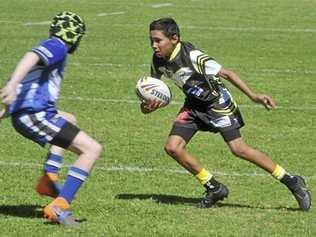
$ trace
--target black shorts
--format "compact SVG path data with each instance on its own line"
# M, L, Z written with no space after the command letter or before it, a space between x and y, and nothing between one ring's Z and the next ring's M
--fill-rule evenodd
M11 116L12 123L17 132L29 139L43 146L49 143L66 149L69 147L76 136L80 131L76 126L67 121L55 111L42 111L35 113L23 113L15 114Z
M222 136L225 141L228 142L233 140L241 136L239 129L244 126L244 123L241 114L237 105L234 101L230 100L225 103L219 104L219 102L208 106L198 107L197 105L193 105L188 102L186 102L178 114L169 135L176 135L180 136L188 143L197 131L207 131L215 133L219 132Z
M80 130L78 127L67 121L63 127L62 127L60 132L54 137L50 143L52 144L63 148L66 149L71 145L73 141L80 131Z

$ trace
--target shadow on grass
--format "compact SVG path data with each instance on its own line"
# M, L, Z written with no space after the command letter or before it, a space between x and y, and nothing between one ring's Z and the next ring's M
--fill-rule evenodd
M181 204L192 204L192 205L197 203L202 199L198 198L191 198L173 195L153 194L119 194L114 197L118 199L129 200L136 199L141 200L145 200L150 199L156 201L157 203L170 204L174 205Z
M196 205L200 200L201 202L201 198L192 198L180 196L173 195L157 194L119 194L115 196L116 199L129 200L153 200L158 203L176 205L185 205L196 206ZM215 207L242 208L254 209L271 210L295 211L300 211L300 209L298 208L276 207L254 206L249 205L245 204L227 203L224 203L220 202L215 204L212 208Z
M298 208L293 208L285 207L279 206L281 207L262 206L253 206L245 204L227 203L217 203L216 205L219 207L223 207L240 208L258 209L265 210L288 211L293 211L291 212L298 211L302 211Z
M14 216L18 217L29 218L42 218L43 214L42 213L42 206L36 205L0 205L0 215Z
M43 218L43 206L35 205L1 205L0 208L0 215L11 216L26 218ZM85 218L75 218L75 222L79 224L87 221L87 219ZM55 225L55 224L47 220L43 223L49 225Z

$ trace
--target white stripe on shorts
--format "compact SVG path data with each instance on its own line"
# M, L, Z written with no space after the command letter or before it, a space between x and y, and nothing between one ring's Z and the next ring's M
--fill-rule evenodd
M33 121L32 120L30 115L25 115L20 118L20 121L28 127L33 131L41 136L45 136L45 137L47 141L50 141L54 138L48 134L37 126L35 126ZM34 115L36 119L40 124L44 125L57 133L60 131L60 128L51 123L48 122L45 117L46 113L44 112L45 111L34 114Z
M20 118L20 121L24 124L34 132L39 134L41 136L45 136L45 138L49 141L51 141L53 138L50 136L46 134L37 127L34 124L34 123L29 115L25 115Z
M48 122L45 117L46 113L44 112L39 112L41 113L36 113L35 115L38 120L39 121L46 126L56 132L59 132L60 130L60 128L51 123Z
M19 118L19 120L25 125L36 133L39 133L41 135L46 135L42 133L38 127L34 126L34 124L29 115L25 115Z

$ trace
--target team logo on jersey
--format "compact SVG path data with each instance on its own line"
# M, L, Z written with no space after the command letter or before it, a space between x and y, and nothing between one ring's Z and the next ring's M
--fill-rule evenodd
M174 80L179 84L183 86L190 77L192 76L193 72L189 67L183 67L179 69L173 76L173 80Z
M158 70L163 73L166 77L174 81L176 85L182 88L183 86L190 77L192 76L193 72L189 67L183 67L181 68L177 71L175 73L167 68L163 67L159 67Z

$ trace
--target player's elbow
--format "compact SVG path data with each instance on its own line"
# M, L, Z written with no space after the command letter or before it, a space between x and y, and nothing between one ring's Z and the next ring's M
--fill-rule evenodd
M224 68L222 68L219 73L220 76L225 79L231 81L238 75L232 70Z

